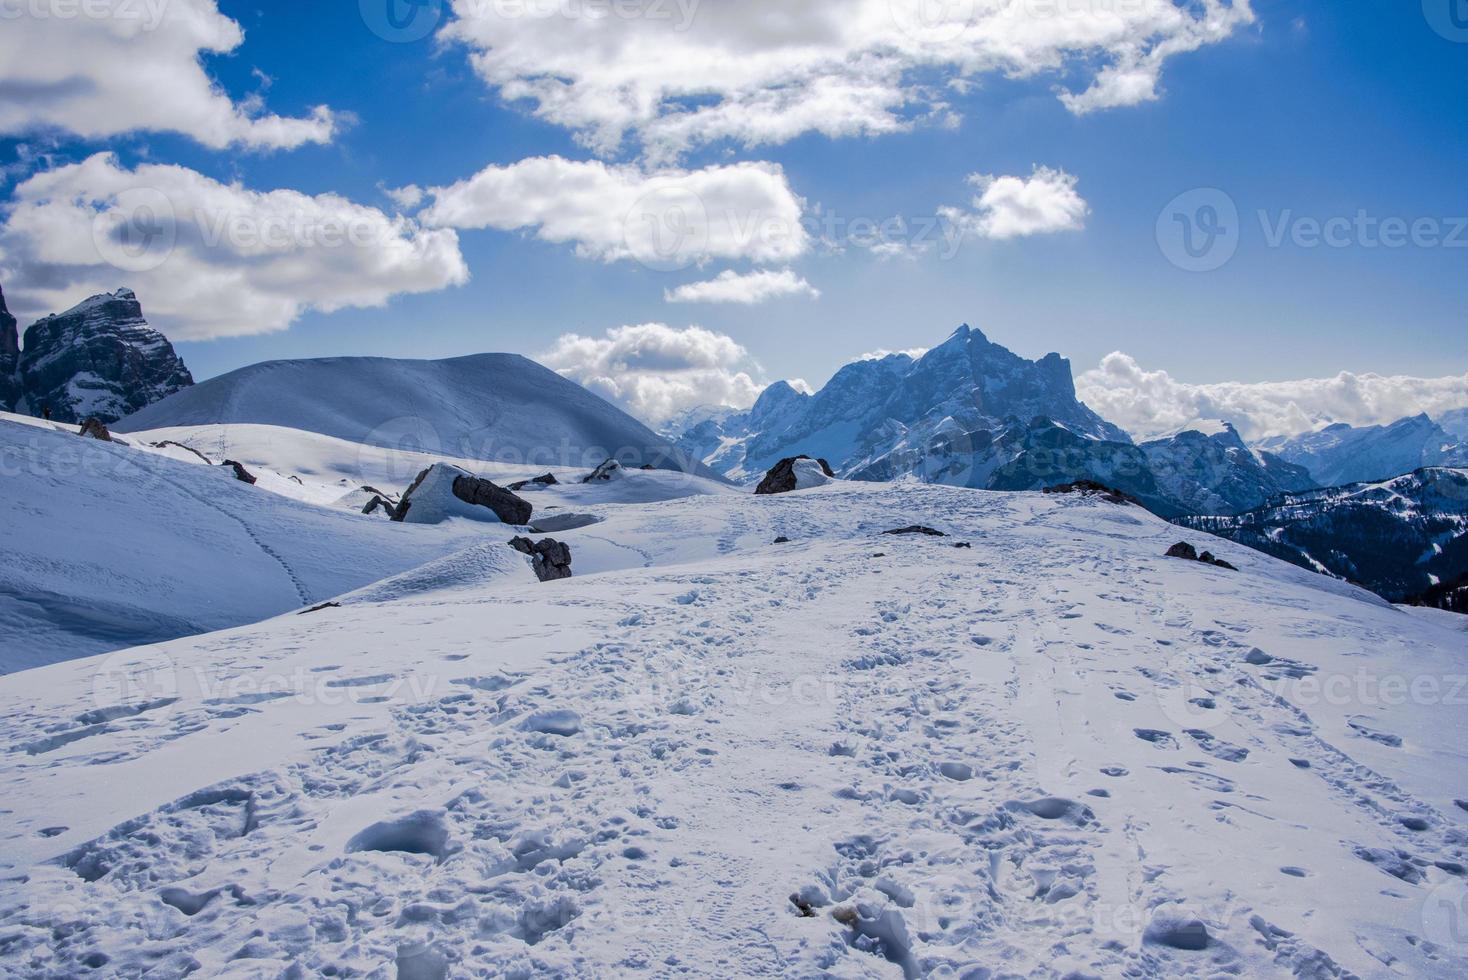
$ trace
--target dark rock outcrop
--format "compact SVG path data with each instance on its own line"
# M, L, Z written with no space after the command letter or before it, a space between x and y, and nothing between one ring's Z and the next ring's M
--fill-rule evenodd
M1095 497L1107 502L1120 505L1131 504L1141 506L1140 500L1128 494L1092 480L1081 480L1045 488L1042 493L1053 495L1076 494L1087 498Z
M537 542L525 537L516 537L509 542L511 547L532 559L532 564L539 580L543 582L572 578L571 563L571 552L567 545L548 537Z
M1166 552L1165 557L1198 562L1229 570L1238 570L1232 564L1217 558L1210 552L1205 551L1200 555L1195 547L1186 542L1179 542L1173 546Z
M231 460L225 460L221 465L232 469L235 479L246 484L253 485L257 484L257 478L246 469L241 463Z
M389 500L378 494L374 494L370 500L365 504L361 512L364 515L372 515L380 511L390 519L394 519L398 507Z
M525 500L487 480L470 476L459 476L452 482L453 493L458 499L473 506L481 506L492 510L503 523L517 525L529 524L534 507Z
M543 534L574 530L594 525L603 522L603 518L593 514L567 512L549 515L535 519L530 525L532 531Z
M0 410L15 411L23 394L23 389L17 373L19 361L19 340L16 318L9 313L4 300L3 290L0 290Z
M947 537L946 533L932 528L920 525L909 526L881 532L885 535L917 535L935 537Z
M798 489L799 483L796 471L796 462L804 460L813 460L810 456L800 455L783 459L768 471L756 489L756 495L771 495L790 492ZM834 478L835 474L826 459L815 459L826 478Z
M106 442L112 442L113 439L106 425L95 418L88 418L81 424L79 435Z
M582 480L583 485L598 482L608 482L620 478L623 474L623 466L616 458L609 458L594 469L592 473Z
M507 489L513 492L518 492L532 485L547 486L552 486L560 484L557 479L552 473L547 473L543 475L529 480L520 481L510 484Z
M27 328L18 368L25 399L33 414L48 408L54 421L77 423L88 416L110 423L194 384L192 377L166 338L147 324L136 296L126 288L113 293L94 296L65 313L44 318Z

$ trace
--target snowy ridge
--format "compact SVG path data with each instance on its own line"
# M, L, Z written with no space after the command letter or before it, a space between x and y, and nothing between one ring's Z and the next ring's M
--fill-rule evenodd
M595 542L624 565L613 575L589 566L570 581L463 589L453 575L429 575L307 615L2 678L0 791L10 811L0 841L10 883L0 896L0 972L57 978L97 969L117 974L492 975L578 976L678 972L706 975L961 976L998 965L1020 976L1452 976L1468 969L1468 954L1439 910L1462 896L1466 717L1449 699L1321 698L1321 684L1369 675L1450 679L1462 670L1462 634L1399 612L1364 592L1223 542L1202 539L1240 572L1160 557L1180 532L1141 510L1077 498L839 482L773 498L721 493L613 509L601 525L564 534L579 562ZM892 537L879 532L909 522L941 528L950 538Z

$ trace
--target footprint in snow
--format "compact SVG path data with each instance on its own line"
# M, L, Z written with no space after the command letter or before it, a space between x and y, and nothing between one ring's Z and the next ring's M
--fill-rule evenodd
M1140 739L1155 745L1160 748L1177 749L1179 745L1168 731L1139 728L1134 730L1135 735Z

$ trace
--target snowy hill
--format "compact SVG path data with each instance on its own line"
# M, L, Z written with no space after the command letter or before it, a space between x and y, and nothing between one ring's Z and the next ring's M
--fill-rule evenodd
M610 509L601 524L561 535L589 568L567 582L484 582L483 550L435 563L313 614L0 678L0 794L7 812L1 827L0 973L18 976L627 976L1021 976L1454 976L1468 971L1468 953L1450 915L1464 898L1468 718L1448 685L1462 673L1462 634L1397 610L1361 590L1096 499L841 482L776 498L722 493ZM1238 572L1161 557L1182 533L1240 567ZM1436 681L1437 697L1385 696L1391 679ZM913 522L948 531L948 538L880 534Z
M205 382L134 414L113 428L122 432L215 424L261 424L314 432L355 443L471 459L536 466L591 468L615 453L631 466L649 464L666 469L683 468L665 440L607 402L548 369L516 354L484 354L438 361L355 358L279 361L254 365ZM694 463L700 475L713 475Z
M1298 565L1356 582L1394 601L1403 601L1468 572L1468 470L1433 468L1388 480L1283 495L1263 506L1232 517L1206 516L1184 518L1180 523L1226 537Z

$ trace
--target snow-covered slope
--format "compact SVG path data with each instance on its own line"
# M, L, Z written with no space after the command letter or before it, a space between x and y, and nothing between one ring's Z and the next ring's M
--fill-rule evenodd
M240 625L316 603L472 545L485 531L466 527L414 528L289 499L260 486L238 483L230 469L181 454L181 458L78 437L74 428L38 422L23 424L0 418L0 448L7 515L0 523L0 672L9 672L110 650ZM273 485L295 488L295 483L278 476ZM505 561L506 570L516 571L519 563Z
M426 361L373 358L339 358L269 362L248 367L205 382L123 420L115 429L124 433L170 427L247 423L279 426L323 434L354 443L461 458L534 466L590 468L614 454L633 466L648 464L667 469L684 468L665 440L607 402L552 371L516 354L484 354L447 360ZM694 463L696 472L713 475Z
M843 483L770 498L720 493L608 509L603 523L564 535L582 566L569 582L483 584L485 552L439 562L314 614L0 678L1 798L0 973L30 977L117 976L665 976L1454 976L1468 971L1468 951L1451 915L1464 899L1468 719L1450 685L1463 671L1463 636L1337 582L1096 499ZM1182 533L1240 567L1238 573L1160 556ZM881 536L880 531L917 522L950 532L949 538ZM1386 693L1391 679L1435 682L1407 700Z

